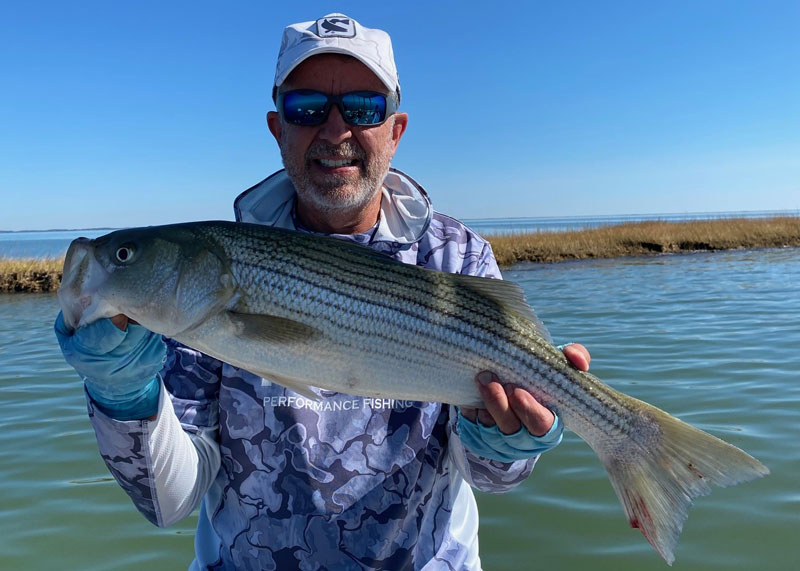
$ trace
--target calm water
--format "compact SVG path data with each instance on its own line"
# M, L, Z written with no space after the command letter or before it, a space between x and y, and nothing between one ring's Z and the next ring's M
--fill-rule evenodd
M67 249L71 241L79 237L95 238L108 233L111 229L98 229L94 230L72 230L29 232L0 232L0 258L25 258L60 257L66 254Z
M752 453L773 471L767 478L727 489L717 489L693 507L677 551L676 569L697 571L718 570L790 570L800 558L800 249L726 252L515 267L505 277L519 282L558 342L577 340L587 344L593 355L592 371L621 390L656 405ZM58 306L54 295L0 295L0 482L0 569L165 570L186 568L192 558L193 518L170 530L159 530L144 520L109 476L96 451L79 381L62 359L50 328ZM583 442L569 432L561 446L543 457L530 479L512 493L499 496L479 495L482 557L485 570L661 570L668 569L637 531L629 528L599 461Z
M471 219L465 221L471 228L484 235L496 235L531 232L551 232L575 230L634 222L658 220L669 221L702 220L737 217L754 218L765 218L777 216L800 216L800 211L787 211L720 212L712 213L657 214L604 216L576 217L502 218ZM71 241L79 236L94 238L107 233L110 229L76 230L21 232L0 232L0 258L51 257L60 257L65 254Z

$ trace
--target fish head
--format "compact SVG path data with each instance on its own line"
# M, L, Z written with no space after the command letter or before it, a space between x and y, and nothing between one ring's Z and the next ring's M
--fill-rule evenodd
M177 225L125 229L113 232L95 239L79 238L72 242L66 255L61 286L58 295L65 323L69 328L76 329L102 318L123 314L155 332L170 336L192 329L225 306L235 295L232 274L220 247L208 236L195 231L190 224Z

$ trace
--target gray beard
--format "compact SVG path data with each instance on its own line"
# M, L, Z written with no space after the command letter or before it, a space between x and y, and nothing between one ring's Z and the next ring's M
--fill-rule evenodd
M365 159L365 152L358 146L350 141L337 146L320 143L310 146L302 163L290 159L281 146L281 155L288 175L301 199L309 203L319 212L329 212L358 211L366 207L380 189L389 169L391 157L383 154L376 156L368 163ZM312 160L310 157L319 152L332 157L358 157L361 161L361 175L355 183L348 178L331 176L322 184L312 180L310 174Z

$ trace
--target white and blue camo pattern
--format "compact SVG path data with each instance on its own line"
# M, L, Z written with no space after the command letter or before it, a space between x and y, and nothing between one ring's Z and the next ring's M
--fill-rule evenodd
M320 398L314 402L290 390L167 339L168 358L161 377L178 420L199 451L200 472L211 469L217 476L194 495L203 499L192 569L344 569L480 569L477 553L477 511L467 483L482 491L499 493L512 489L529 475L537 458L505 464L473 455L461 445L457 433L456 408L443 404L372 399L314 389ZM142 514L155 525L169 525L177 516L165 513L154 474L152 421L113 421L88 402L103 460ZM383 242L371 245L399 260L442 271L501 278L489 244L458 221L434 212L422 238L410 244ZM372 233L343 237L369 245ZM204 447L218 446L219 470L212 454L202 454Z

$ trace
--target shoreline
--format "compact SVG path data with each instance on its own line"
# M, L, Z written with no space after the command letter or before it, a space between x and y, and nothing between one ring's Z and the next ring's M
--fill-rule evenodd
M518 262L550 263L573 260L623 257L741 249L800 247L800 217L787 216L761 219L735 218L678 222L652 221L612 225L599 228L560 232L539 232L519 234L486 236L493 249L499 266L506 268ZM42 293L55 292L60 285L64 258L0 259L0 293Z
M56 292L61 282L64 257L58 258L0 258L0 294L19 293L49 293Z
M800 247L800 217L776 217L763 219L738 218L679 222L653 221L631 223L565 232L545 232L485 237L491 242L499 267L508 267L519 262L550 263L572 260L620 258L624 257L742 249Z

